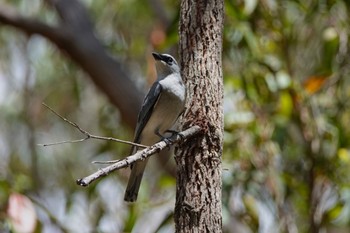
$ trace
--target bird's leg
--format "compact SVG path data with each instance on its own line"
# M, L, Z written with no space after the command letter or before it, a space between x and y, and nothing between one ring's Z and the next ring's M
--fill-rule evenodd
M166 137L164 137L161 133L160 135L159 130L158 128L155 132L155 134L161 138L161 140L162 140L166 143L169 150L170 150L170 146L174 143L173 142L170 138Z
M171 137L179 133L178 131L174 130L167 130L164 132L169 133L173 134L171 136Z
M172 134L171 137L175 136L176 135L180 136L181 137L181 141L185 140L184 139L184 135L182 133L175 130L166 130L167 133L171 133Z

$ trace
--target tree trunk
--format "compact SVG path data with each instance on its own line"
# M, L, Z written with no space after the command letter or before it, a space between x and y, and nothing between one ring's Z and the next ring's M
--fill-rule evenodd
M221 193L222 184L221 179L222 170L221 160L223 141L223 85L221 56L222 52L222 35L224 12L224 5L223 0L212 1L204 0L183 0L181 4L180 21L180 61L182 69L182 75L187 87L187 106L182 120L183 129L197 123L205 132L195 139L186 142L177 149L175 158L177 165L177 180L175 214L175 220L176 232L222 232Z

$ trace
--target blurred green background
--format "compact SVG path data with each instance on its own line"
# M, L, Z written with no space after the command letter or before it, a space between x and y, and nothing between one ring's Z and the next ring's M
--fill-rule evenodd
M309 232L350 233L350 67L349 58L350 18L350 3L346 0L232 0L225 3L223 62L225 90L225 139L223 159L223 222L224 232L242 233ZM60 119L42 105L43 101L61 114L95 135L108 136L129 140L133 138L133 129L122 123L118 111L94 85L83 71L52 44L40 36L30 36L10 27L0 24L0 232L8 232L12 227L8 209L10 196L17 192L25 195L35 207L36 232L174 232L172 216L175 199L175 179L172 173L174 164L172 157L168 161L154 162L148 167L136 204L126 204L123 200L128 172L120 170L86 188L78 187L74 181L103 167L90 162L124 158L129 152L129 146L103 141L88 140L81 143L42 147L37 144L83 138L78 131ZM83 0L95 26L96 34L104 46L128 71L141 90L146 91L154 79L153 62L150 53L154 51L171 53L177 56L179 2L162 0L130 0L100 1ZM20 14L52 24L58 20L55 11L41 0L6 0L4 4L12 6Z

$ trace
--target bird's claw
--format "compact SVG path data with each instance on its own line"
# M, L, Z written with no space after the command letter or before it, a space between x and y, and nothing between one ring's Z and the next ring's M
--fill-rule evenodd
M168 149L170 150L170 148L173 143L173 141L169 138L163 138L163 140L166 144Z
M178 131L174 130L167 130L164 132L169 133L173 134L170 136L173 136L179 133Z
M184 135L180 132L176 134L181 138L182 143L185 139L185 135Z
M174 135L180 136L182 142L183 140L184 142L185 137L182 133L174 130L168 130L165 132L173 134L169 137L171 137L176 136Z
M156 132L155 131L156 135L160 137L162 141L163 141L165 142L168 149L170 150L170 146L174 143L173 142L170 138L172 136L168 137L165 137L162 135L157 131ZM166 132L168 132L167 130Z

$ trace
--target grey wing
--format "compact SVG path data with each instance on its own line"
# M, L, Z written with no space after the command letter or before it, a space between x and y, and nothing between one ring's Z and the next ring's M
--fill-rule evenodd
M152 86L145 98L138 116L138 119L136 128L135 133L134 142L139 143L140 141L140 137L141 133L148 121L153 111L153 109L159 98L161 93L162 88L158 81L157 80ZM134 148L133 146L132 151L133 153Z

